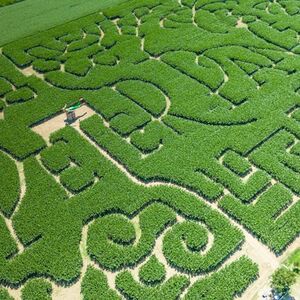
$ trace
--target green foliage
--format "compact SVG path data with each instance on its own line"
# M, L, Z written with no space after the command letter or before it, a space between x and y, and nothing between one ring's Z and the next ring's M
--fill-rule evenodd
M98 42L99 38L95 35L87 35L84 39L72 42L70 44L68 47L68 51L70 52L80 50Z
M0 299L5 300L14 300L13 297L11 297L6 289L2 288L0 288Z
M292 271L285 267L280 267L272 276L272 283L271 281L272 286L277 292L282 293L286 293L290 288L296 281L296 274Z
M93 299L106 300L106 299L115 300L120 299L116 292L110 289L107 282L107 278L105 276L101 271L96 269L92 267L88 267L88 268L83 278L83 280L81 286L81 294L83 295L83 299L86 300L95 300Z
M154 121L150 123L149 123L143 128L143 132L139 131L135 131L131 136L131 143L140 150L144 153L150 153L154 151L159 149L159 146L163 144L164 140L167 136L169 132L169 130L164 127L159 121Z
M292 254L288 255L290 256L286 259L285 263L289 266L293 266L291 267L295 266L298 267L300 264L300 248L296 249Z
M101 92L97 98L92 98L89 102L92 107L97 111L101 112L105 119L109 120L111 128L112 128L117 132L123 135L127 135L146 124L151 120L150 116L144 110L134 103L128 98L118 93L113 90L108 88L104 88Z
M234 299L236 295L241 295L244 290L251 282L255 280L258 275L258 267L247 258L243 257L238 260L230 264L223 269L217 272L206 278L198 280L192 286L188 292L184 299L188 300L197 299L205 300L224 299Z
M162 114L163 110L164 110L166 105L166 101L163 95L158 88L147 83L139 81L125 81L117 84L117 90L131 99L140 106L151 114L156 117Z
M4 102L0 100L0 112L3 111L3 110L5 106Z
M100 145L106 149L128 166L129 166L134 173L138 173L140 178L146 181L150 181L153 178L164 178L170 171L173 175L171 180L166 178L165 181L171 181L197 191L200 189L203 194L209 199L215 199L221 194L221 188L217 185L200 174L188 174L183 171L183 169L179 177L175 169L178 170L178 165L173 165L167 160L159 162L161 169L157 174L153 166L154 165L145 167L139 160L139 152L130 145L119 138L103 125L103 123L96 115L87 120L83 121L81 126L85 133L88 135ZM144 148L147 152L148 146L148 140L146 145L139 143L138 146ZM175 136L172 134L171 138ZM157 141L156 136L155 141Z
M84 58L79 58L77 57L73 59L72 58L67 60L65 64L65 70L68 72L78 76L85 76L92 66L92 62L88 59L83 57Z
M284 187L280 184L275 184L260 196L258 198L255 204L247 205L242 204L237 200L229 196L225 196L219 203L221 208L227 212L248 228L274 251L277 253L281 253L290 240L291 240L297 235L299 223L297 216L299 213L300 205L296 203L286 212L282 214L287 207L291 204L292 200L291 193Z
M251 167L250 163L242 157L236 153L232 151L227 151L223 158L223 164L238 175L240 176L244 176L250 171L250 167Z
M114 66L117 62L117 58L113 55L109 53L105 52L101 53L100 53L94 57L94 61L96 64L105 65Z
M145 257L150 254L151 249L153 248L156 236L169 224L174 221L175 215L170 209L159 204L153 204L143 211L139 216L140 222L141 237L136 244L134 244L136 232L134 232L133 225L124 217L117 215L108 216L97 220L91 225L88 235L88 252L93 259L100 265L111 270L116 270L128 266L134 266ZM107 251L108 247L112 250Z
M0 78L0 97L4 96L4 95L12 90L11 85L10 86L9 82L5 81L4 79Z
M2 7L13 4L19 2L24 1L22 0L0 0L0 7Z
M188 286L189 282L188 278L184 276L173 276L163 284L155 287L143 286L136 282L129 271L125 271L117 275L116 282L116 286L119 291L127 298L139 300L140 299L150 300L161 299L163 298L168 300L172 300L177 299L183 290Z
M67 168L70 164L70 160L67 153L67 149L64 142L63 141L59 141L49 148L47 148L41 152L41 159L44 165L50 170L55 173L58 173L62 171Z
M274 44L287 49L292 49L296 44L296 36L294 31L290 30L286 30L283 32L280 31L272 28L265 23L260 21L256 21L256 22L250 24L249 27L251 31L252 31L259 36Z
M35 57L39 59L48 60L52 60L58 58L62 53L56 50L54 50L42 47L34 47L36 48L31 48L28 52L30 55Z
M197 55L193 53L187 52L179 51L177 52L171 52L163 55L162 57L163 61L181 70L182 71L187 73L194 78L204 83L213 89L215 89L221 84L223 79L223 75L217 64L204 56L200 57L197 65L195 62Z
M284 184L288 187L293 191L298 194L300 193L300 188L298 184L299 180L298 172L300 172L300 163L299 158L297 155L290 153L286 150L294 141L294 136L290 133L286 131L280 131L271 139L265 143L251 154L251 159L261 168L265 170L269 173L275 178Z
M140 7L142 8L137 8L134 12L136 16L136 17L140 18L145 15L149 13L149 8L145 7Z
M151 285L155 285L160 283L164 280L165 276L165 269L163 264L159 262L157 258L155 256L151 256L147 263L143 265L139 271L139 277L140 281L146 284Z
M19 176L17 168L13 160L8 156L0 151L0 184L2 192L0 198L0 209L2 213L6 216L10 216L12 213L19 198L20 191Z
M69 168L61 173L61 177L60 178L61 182L66 188L74 193L77 193L83 190L92 184L93 184L94 180L94 174L90 172L82 172L82 168L75 166Z
M1 133L0 138L0 143L3 149L5 150L14 157L21 159L23 159L32 154L42 149L45 145L45 143L41 137L36 134L33 134L27 127L17 124L10 122L0 122L0 129Z
M96 265L87 269L82 285L82 296L87 299L118 299L122 297L133 299L232 299L239 296L257 275L257 267L245 257L232 262L223 268L223 264L242 246L244 235L217 209L222 209L229 218L233 218L278 255L299 235L299 187L300 159L299 74L300 68L297 36L300 29L297 17L300 7L295 1L272 3L250 1L132 0L69 22L82 5L64 0L64 8L53 20L65 15L64 24L3 46L0 58L0 108L6 110L0 116L0 148L6 154L0 155L3 189L6 193L0 205L0 283L17 288L26 281L29 286L24 288L34 295L45 292L45 282L31 285L31 277L48 278L61 285L71 285L79 278L83 263L81 255L88 255ZM62 107L76 103L81 96L87 103L81 110L93 110L96 115L51 134L49 142L34 132L43 127L52 132L54 128L48 120L57 117L55 126L63 126ZM15 164L9 156L23 162L25 173L26 193L13 215L19 195L19 179ZM157 246L162 248L164 258L177 275L169 278L163 266L154 256ZM118 271L115 293L96 264L108 271ZM201 275L201 279L189 286L188 276ZM90 0L85 11L92 12L93 0ZM205 201L215 202L212 209ZM11 235L10 221L14 231Z
M58 61L52 60L47 60L39 59L41 60L36 60L33 62L33 66L34 70L38 71L39 72L44 73L52 71L59 70L60 68L60 64Z
M6 225L6 223L3 217L1 215L0 218L0 237L1 241L0 248L0 253L1 259L5 258L5 259L13 257L17 252L18 251L17 246L15 241L11 236L9 231Z
M127 35L136 35L136 27L134 26L123 26L122 29L122 34Z
M24 287L22 289L22 300L50 300L53 298L51 297L52 291L52 284L42 279L33 279L26 283Z
M34 97L32 90L27 87L23 87L15 91L9 92L6 96L6 102L9 104L20 102L24 102L30 100Z
M179 269L193 274L201 272L209 271L209 269L214 267L215 262L213 256L210 256L210 260L206 257L202 257L199 252L205 248L208 242L207 231L197 223L189 222L180 223L173 226L172 230L168 231L164 239L163 252L169 263L173 266Z

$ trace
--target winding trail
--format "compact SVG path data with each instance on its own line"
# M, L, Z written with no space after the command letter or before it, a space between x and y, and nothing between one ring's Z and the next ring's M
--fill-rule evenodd
M251 284L242 296L236 299L243 300L252 300L257 299L257 293L262 291L269 283L269 278L273 272L277 269L284 257L300 246L300 238L296 239L287 249L282 257L278 258L268 247L260 242L251 234L235 221L231 219L218 207L217 203L211 203L205 200L205 203L225 217L233 225L241 230L245 237L245 241L240 250L236 251L223 265L221 268L237 259L243 255L246 255L259 265L259 278ZM201 201L204 201L198 194L185 188L172 183L157 181L146 183L142 181L131 173L125 166L114 159L107 151L92 140L80 129L80 118L72 126L77 130L79 134L99 151L99 153L107 159L134 183L145 187L162 186L166 186L181 190L192 195ZM65 126L62 116L58 116L55 123L51 120L39 125L39 130L35 129L35 131L42 135L48 143L49 135L56 130ZM165 266L169 277L176 271L167 265L161 251L163 236L162 234L157 240L153 252ZM73 286L67 289L59 288L54 289L59 291L54 299L58 300L69 299L64 296L67 292L74 296L76 292L80 292L79 288L81 280ZM92 264L84 251L81 250L84 264L81 274L84 274L88 264ZM116 274L104 271L109 281L109 286L114 287L114 283ZM83 227L81 249L85 249L87 234L87 227ZM190 280L194 282L201 277L196 276ZM133 273L136 278L139 270L135 269ZM91 110L88 115L90 116L97 113ZM42 127L47 128L47 132L43 132ZM86 105L83 110L90 110ZM169 109L167 103L166 111ZM75 300L80 298L72 297ZM138 219L134 222L138 224Z
M243 233L245 237L245 243L243 244L241 252L237 251L231 258L231 260L235 260L237 256L246 255L259 265L259 277L247 290L239 299L244 300L252 299L260 288L264 286L269 277L279 265L279 261L273 252L266 246L261 243L255 238L239 224L230 218L218 207L216 203L212 203L205 201L205 203L215 210L216 210L226 218L233 225L239 228ZM88 137L78 128L76 128L80 135L96 148L99 152L130 179L133 183L147 187L160 186L166 186L182 190L185 192L190 194L202 201L204 200L196 193L172 183L167 183L158 181L154 181L149 183L145 183L130 173L127 168L112 158L108 152L93 141ZM297 239L290 248L300 246L300 239ZM289 248L286 252L290 252Z

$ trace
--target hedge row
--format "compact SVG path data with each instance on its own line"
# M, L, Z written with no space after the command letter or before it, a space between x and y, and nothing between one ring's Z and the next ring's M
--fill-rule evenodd
M256 149L251 153L250 158L254 163L262 169L266 170L274 178L288 187L297 194L300 194L299 177L300 167L300 163L298 154L288 153L286 149L294 143L295 137L290 133L284 130L282 130L266 142L260 147Z
M221 183L228 189L237 197L241 200L245 202L249 202L253 200L257 194L264 190L268 186L270 182L270 178L267 173L261 170L257 170L256 172L251 175L247 182L242 182L241 178L231 171L225 168L215 161L214 163L206 164L207 165L200 170L206 174L213 180Z
M195 53L180 51L175 52L171 52L167 53L162 56L162 60L167 63L174 67L179 69L182 71L187 73L194 78L200 82L202 82L209 87L214 90L218 88L223 81L223 74L219 67L216 63L205 56L200 56L198 62L198 66L195 62L197 56Z
M15 163L9 156L1 152L0 153L0 185L2 189L0 200L0 209L3 214L8 217L12 214L19 198L20 192L19 174Z
M209 276L199 280L190 287L184 299L232 299L237 296L241 295L244 290L248 287L251 282L255 280L258 274L258 267L246 257L242 257L237 261L232 263L221 270ZM167 281L159 286L153 287L144 286L135 281L130 272L124 271L117 276L116 283L117 288L126 298L135 299L159 299L163 297L167 299L177 299L182 292L187 286L190 283L186 277L176 275L172 277Z
M52 291L52 287L51 283L46 281L42 279L35 279L28 281L22 289L22 300L50 300L53 298L51 297Z
M85 48L91 45L98 43L99 39L99 36L97 35L87 35L84 39L77 41L72 42L68 47L68 51L70 52L80 50Z
M12 43L3 47L3 53L17 65L23 67L27 66L37 59L44 59L48 60L52 59L59 60L68 45L68 51L76 51L99 42L99 31L93 35L87 31L87 35L85 39L83 39L82 28L90 27L92 24L97 25L103 21L103 15L98 14L93 14L68 23L37 34L32 37L25 38L20 41Z
M142 127L146 124L151 120L150 115L129 99L113 90L108 88L103 88L98 95L98 97L94 97L89 100L89 104L97 111L107 120L109 120L110 126L113 129L117 132L122 135L127 135L138 128Z
M242 295L243 291L257 278L258 274L258 269L257 265L247 258L243 257L238 260L230 264L224 268L208 277L199 280L194 283L189 290L184 299L190 300L194 299L209 300L222 299L226 300L233 299L237 296Z
M194 273L205 270L207 264L211 267L212 263L207 261L206 257L203 257L199 252L205 248L208 242L208 234L207 230L196 223L190 222L180 223L173 226L171 230L167 232L166 236L164 237L163 252L169 263L177 268L186 272Z
M36 134L32 133L32 132L29 128L22 125L7 121L8 122L0 122L0 132L1 130L0 138L0 142L1 148L8 152L12 156L19 159L23 159L32 154L42 149L45 145L45 143L41 137ZM8 114L8 110L6 108L5 116L9 115Z
M62 56L62 52L55 50L50 49L39 46L40 47L35 47L30 49L27 53L39 59L43 59L47 61L48 60L52 60L58 58L61 54Z
M24 102L33 99L34 95L31 89L27 87L23 87L15 91L10 92L7 94L6 95L6 102L9 104L11 104L19 102Z
M294 140L294 136L268 140L279 128L287 128L299 138L299 125L295 116L288 118L286 113L299 102L296 92L299 87L298 60L289 58L284 50L296 46L296 34L300 29L292 15L288 19L275 3L269 5L270 13L266 13L264 4L256 6L249 0L238 4L232 1L216 2L183 0L184 9L176 1L134 0L106 10L104 16L97 13L13 43L4 47L0 59L1 97L10 92L11 84L19 90L26 86L38 96L33 100L5 107L5 120L0 122L0 147L20 160L41 150L45 145L43 139L31 131L30 127L58 113L65 104L70 104L81 96L111 125L107 129L97 115L81 124L85 133L140 179L149 182L157 180L175 183L188 188L212 201L219 198L225 186L240 200L226 197L220 202L223 208L256 234L276 252L280 252L299 233L299 207L297 203L285 212L292 199L283 187L273 187L261 196L254 205L244 205L240 201L249 202L268 187L270 180L268 173L298 194L298 149L294 148L287 154L285 150ZM42 153L42 162L51 172L59 174L61 183L75 194L70 199L61 186L33 158L25 161L27 193L13 222L17 235L27 250L16 256L16 246L2 219L1 240L0 279L5 284L18 285L32 277L46 276L62 284L71 284L78 278L82 264L79 248L82 226L97 218L94 225L117 215L121 225L136 215L141 216L156 201L157 206L181 215L194 225L174 225L164 241L167 260L181 272L196 274L209 272L218 268L243 242L242 234L222 216L194 197L171 187L146 188L131 181L69 127L56 135L52 141L56 144ZM138 284L125 272L118 276L119 289L124 296L144 299L143 295L158 299L164 297L176 298L188 280L183 276L174 281L174 290L149 287ZM231 295L240 292L250 277L250 270L245 279L239 270L233 277L223 276L210 284L206 296ZM226 148L247 157L252 150L249 161L265 171L257 171L245 185L237 175L243 175L247 167L237 158L229 159L225 169L216 159ZM129 237L114 224L110 229L119 232L109 244L127 249L135 236L130 222ZM33 76L26 78L13 66L26 67L32 64L35 69L47 73L45 77L49 84ZM164 104L158 90L169 96L172 105L167 115L159 123L153 120L148 112L157 116L163 111ZM204 249L207 238L201 226L202 222L213 235L215 243L204 253L195 251ZM132 12L142 19L138 37L134 36L136 22ZM240 15L250 30L234 28ZM196 18L197 26L192 25L191 8L195 3L197 11ZM121 37L112 21L120 17ZM150 218L155 226L160 216L160 211ZM67 72L59 72L60 63L65 63ZM141 37L145 38L145 52L141 50ZM120 93L114 91L103 86L116 86ZM131 145L123 140L129 134L132 140ZM285 4L292 13L296 5ZM154 151L160 149L142 159L141 154ZM145 251L148 255L156 235ZM100 28L105 32L104 38L100 41ZM215 289L217 281L222 282L222 288ZM159 21L164 19L164 28L160 28ZM147 100L140 96L143 88L143 95L147 92ZM141 261L140 255L131 261ZM91 68L91 60L98 65ZM150 58L161 56L161 61ZM63 54L68 46L71 51ZM66 144L58 145L65 138ZM206 289L206 282L199 289ZM178 244L182 240L187 247ZM199 55L198 65L194 62Z
M12 90L11 84L4 79L2 78L0 78L0 97L3 97L4 95Z
M6 289L2 288L0 288L0 298L3 300L14 300L13 297L11 297Z
M60 179L61 184L67 188L70 191L74 193L78 193L82 191L92 184L94 180L96 172L93 168L89 162L87 162L84 156L84 153L77 153L73 151L72 147L76 147L76 145L71 145L63 141L60 141L56 135L51 136L51 141L55 142L51 147L47 148L41 152L41 160L46 167L48 169L55 174L59 173ZM67 132L71 130L71 128L67 128L66 131Z
M164 144L165 141L170 133L170 130L164 126L161 122L156 121L152 121L154 122L149 123L143 128L143 132L140 131L136 131L131 134L131 144L138 148L138 149L144 153L150 153L154 151L155 150L159 149L159 146Z
M147 263L142 266L139 271L139 278L142 283L149 285L155 285L161 283L165 278L166 274L164 266L161 262L159 262L157 258L154 255L150 257L150 258L147 262Z
M59 70L60 68L60 64L58 61L52 60L45 60L41 59L39 60L35 60L32 65L33 65L34 70L35 70L41 73L46 73L52 71Z
M264 22L258 21L255 22L250 24L249 27L251 31L252 31L260 37L274 44L275 45L277 45L286 49L290 49L297 45L297 39L296 32L295 32L291 30L286 30L283 32L277 31L279 30L274 29Z
M63 201L66 197L64 192L50 175L40 169L34 161L27 161L25 167L25 173L29 191L24 200L16 217L16 231L26 245L39 234L47 238L39 241L38 253L42 255L34 258L49 257L46 274L50 274L58 280L71 280L72 271L79 269L71 264L78 264L78 258L76 254L78 250L77 244L80 237L82 223L88 223L91 219L98 218L90 226L88 234L88 252L100 265L113 270L134 265L150 254L156 238L175 218L173 210L197 222L204 223L214 236L214 243L207 253L200 258L202 262L197 270L185 270L194 273L211 271L221 265L239 246L243 240L241 232L233 227L225 218L194 197L179 190L167 187L157 187L149 189L135 184L129 180L108 161L92 146L70 127L66 127L52 136L53 158L55 152L60 153L60 145L65 145L68 157L81 164L84 170L95 172L101 177L98 183L77 196L72 197L71 201ZM129 216L138 213L141 232L141 237L136 241L135 231L131 222L125 217L115 212ZM188 233L187 243L192 250L199 249L205 244L200 244ZM56 264L62 255L66 255L65 251L68 251L68 264ZM19 273L18 277L26 275L25 269L29 267L22 258L23 268L18 267ZM41 251L46 245L55 253ZM31 224L40 224L28 229L28 217ZM62 235L65 242L58 247L57 242L61 241ZM27 177L28 167L31 171L28 181ZM46 273L37 268L38 264L30 267ZM41 192L47 185L47 193ZM154 200L162 202L150 205ZM61 234L57 237L57 225ZM196 233L196 239L203 235ZM113 251L102 251L109 248ZM35 212L40 207L39 214ZM199 261L200 254L195 261ZM55 252L52 247L57 247Z
M108 285L106 276L101 271L89 266L83 278L83 280L81 284L81 294L83 295L83 299L86 300L104 299L115 300L119 300L120 298L116 292L110 289Z
M181 157L179 163L183 162L184 164L180 166L181 170L180 174L177 172L179 167L168 160L173 158L171 157L167 157L162 161L155 158L152 159L147 162L147 160L141 160L139 151L127 143L104 126L102 120L96 115L81 123L81 127L85 133L98 143L102 147L103 147L132 172L145 181L159 180L170 181L196 191L209 199L214 199L221 195L222 189L219 185L208 179L200 173L186 171L186 166L190 158L185 157L184 152L181 151ZM136 143L138 133L133 135L133 141L138 147L147 151L149 149L153 150L153 141L149 146L148 142L144 147L145 142L140 142ZM168 141L174 141L174 133L166 137ZM148 127L145 128L145 134L148 130ZM159 165L159 169L155 167Z
M5 220L0 216L0 236L1 240L0 249L0 261L2 261L8 258L12 257L18 252L16 243L14 240L11 236L6 224Z
M58 141L52 146L45 149L41 152L41 160L46 167L54 173L59 173L65 169L70 165L70 159L68 155L68 148L65 143L66 142L60 141Z
M276 184L270 188L258 198L255 204L251 205L244 205L238 200L228 196L224 197L219 203L220 207L254 233L261 241L265 243L275 252L279 254L285 249L287 245L293 241L298 234L300 226L299 218L297 217L300 207L299 203L295 203L293 206L289 207L292 201L292 195L287 189L280 184ZM289 210L285 211L286 207Z
M131 80L129 81L125 81L121 82L116 85L118 91L122 92L124 94L153 115L153 116L157 117L162 114L166 106L166 101L164 96L158 88L142 81L135 81Z
M156 237L171 223L175 221L175 214L168 208L159 204L153 204L144 210L139 216L140 221L139 223L141 234L139 240L136 240L136 234L131 223L122 216L114 215L105 217L97 220L90 226L88 234L88 253L98 264L110 270L115 270L136 265L145 257L149 255L154 245Z
M172 300L177 299L182 292L189 284L189 279L185 276L180 275L176 275L172 277L164 283L159 286L154 287L144 286L136 282L129 271L125 271L117 275L116 282L116 287L126 298L138 300L141 299L149 300L162 299Z
M65 71L73 74L79 76L85 76L87 73L92 67L92 63L89 59L85 57L78 59L78 57L73 58L75 59L68 59L65 64Z
M25 246L25 251L20 254L17 253L14 239L10 235L6 227L1 226L1 239L4 243L0 261L0 276L2 284L8 285L12 287L18 287L32 277L47 277L62 285L71 284L77 279L80 273L82 262L78 247L81 235L82 223L68 208L66 201L67 197L66 193L53 177L46 172L34 158L30 158L24 161L24 167L26 182L26 193L17 212L14 215L12 220L15 231L20 241ZM28 292L35 294L32 290L37 286L34 283L34 287L30 287ZM9 256L9 261L5 258Z
M131 245L135 237L132 225L127 219L122 216L116 215L108 216L96 220L91 226L89 231L88 246L90 255L101 265L109 269L118 269L123 266L134 265L144 257L150 251L157 234L163 230L173 219L175 215L171 214L168 220L167 216L172 212L164 206L157 204L146 209L140 215L140 224L142 235L137 245ZM242 236L240 232L232 227L220 216L206 207L199 203L196 204L195 200L192 196L185 202L181 202L184 192L173 195L166 187L161 189L154 189L155 194L150 199L160 199L167 204L172 206L175 210L184 211L188 217L205 223L214 236L214 244L205 256L197 255L193 261L196 267L192 268L187 264L184 263L177 268L184 268L185 271L195 273L208 271L215 268L222 263L224 259L233 253L238 245L242 242ZM88 168L83 166L89 164L89 172L95 172L101 176L107 173L112 168L102 163L98 162L96 158L99 154L87 142L83 141L77 135L72 128L66 128L51 138L52 142L58 141L62 139L66 142L65 145L69 150L68 155L81 164L86 171ZM198 244L189 236L188 243L191 249L201 249L204 244ZM114 193L121 193L121 197L125 202L124 195L124 189L119 183L117 187L113 184ZM132 233L129 237L121 232L125 227ZM121 242L123 244L131 244L125 247L117 245ZM113 247L113 251L104 251L102 250ZM117 244L109 242L109 237L113 239ZM163 219L159 223L158 216ZM120 176L115 174L115 180ZM99 183L106 179L104 176ZM165 209L167 215L162 213ZM56 150L60 153L59 146ZM88 205L86 209L92 209ZM152 210L158 211L152 214ZM195 211L195 204L198 208ZM103 165L100 170L99 165ZM77 160L80 156L81 161ZM163 199L160 195L164 195ZM151 218L155 215L155 219ZM116 206L113 211L117 209Z
M226 152L223 158L223 164L238 175L240 176L244 176L248 173L250 172L251 164L244 158L235 152L230 150Z

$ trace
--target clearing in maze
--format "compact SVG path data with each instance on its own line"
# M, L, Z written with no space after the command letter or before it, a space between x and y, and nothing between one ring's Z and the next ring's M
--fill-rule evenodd
M288 255L300 246L300 52L300 2L284 0L249 0L235 1L201 0L128 0L92 14L2 46L0 57L0 179L2 191L0 198L0 299L133 299L137 300L176 299L202 300L260 299L263 292L270 287L270 277ZM76 108L74 121L67 122L64 110L68 107Z

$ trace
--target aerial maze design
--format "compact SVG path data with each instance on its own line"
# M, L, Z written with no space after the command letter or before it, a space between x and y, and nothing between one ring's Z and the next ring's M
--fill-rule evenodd
M134 0L6 45L0 51L0 176L1 180L0 227L0 299L12 299L7 290L22 287L22 299L51 299L53 285L67 287L79 283L83 299L232 299L241 295L259 276L259 269L255 262L241 252L245 238L245 233L249 233L279 257L300 233L300 94L299 1L273 0L222 1L212 0ZM63 106L82 96L95 114L80 123L80 128L68 126L53 133L48 142L31 129L61 113Z

